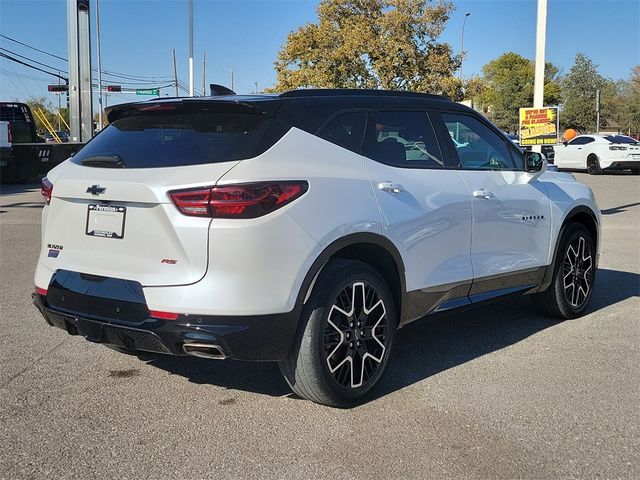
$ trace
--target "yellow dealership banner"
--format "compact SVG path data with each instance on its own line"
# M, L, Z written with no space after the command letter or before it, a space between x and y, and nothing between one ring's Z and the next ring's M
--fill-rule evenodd
M545 107L541 108L521 108L519 112L519 120L520 132L519 137L521 146L544 145L551 145L559 143L559 120L557 107Z

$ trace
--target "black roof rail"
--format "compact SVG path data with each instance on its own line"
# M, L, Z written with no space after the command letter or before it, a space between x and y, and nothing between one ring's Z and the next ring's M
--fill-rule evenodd
M298 89L284 92L279 95L282 98L318 97L321 96L354 96L377 97L412 97L416 98L444 100L450 101L448 97L441 95L407 91L378 90L370 89Z

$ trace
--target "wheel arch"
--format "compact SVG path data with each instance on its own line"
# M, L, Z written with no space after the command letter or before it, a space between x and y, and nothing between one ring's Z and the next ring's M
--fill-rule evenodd
M379 234L362 232L348 235L336 240L327 246L316 259L305 276L297 296L296 305L303 305L308 300L316 280L329 260L337 258L361 261L369 265L378 271L383 277L390 289L395 303L398 317L398 324L401 325L402 309L406 295L406 281L404 264L400 253L391 240Z
M546 270L543 282L538 291L545 291L551 284L558 260L558 251L561 240L568 225L572 223L579 223L585 227L592 237L596 252L596 269L598 261L599 237L598 233L599 229L599 224L596 213L590 207L583 205L579 205L570 210L565 217L559 230L555 243L552 263Z

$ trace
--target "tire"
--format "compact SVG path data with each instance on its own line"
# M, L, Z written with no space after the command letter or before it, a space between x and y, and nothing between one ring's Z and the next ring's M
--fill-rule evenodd
M561 239L551 285L546 291L532 295L533 304L539 312L546 315L562 319L570 319L579 317L583 314L591 298L595 282L595 246L591 235L583 225L576 223L571 223L566 227Z
M603 171L600 165L599 158L594 154L592 154L587 157L587 172L591 175L602 175Z
M377 271L365 263L346 260L330 260L316 282L311 295L302 313L296 342L286 359L279 363L280 370L292 390L299 396L324 405L344 408L362 402L380 380L387 365L397 326L396 311L392 296L386 283Z

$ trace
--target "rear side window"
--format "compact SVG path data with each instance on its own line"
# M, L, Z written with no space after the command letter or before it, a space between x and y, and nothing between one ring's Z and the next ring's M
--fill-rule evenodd
M359 153L361 149L366 124L367 114L365 111L352 111L338 114L319 130L318 136L347 149Z
M262 153L281 137L273 137L271 129L273 121L258 113L236 113L203 111L161 111L159 112L145 112L116 120L93 139L72 158L75 163L82 164L85 160L89 165L92 158L109 157L118 157L125 168L145 168L205 164L239 160L254 157Z
M377 114L375 125L375 131L367 146L367 155L375 160L389 165L407 168L444 168L444 161L432 125L426 112L416 111L382 111Z
M633 138L627 136L619 135L611 135L603 137L607 140L612 143L623 144L635 144L639 142Z
M512 170L516 168L514 161L504 138L500 136L471 115L448 113L442 113L442 118L446 126L450 138L458 155L461 167L465 169L482 169L495 170L505 169Z

